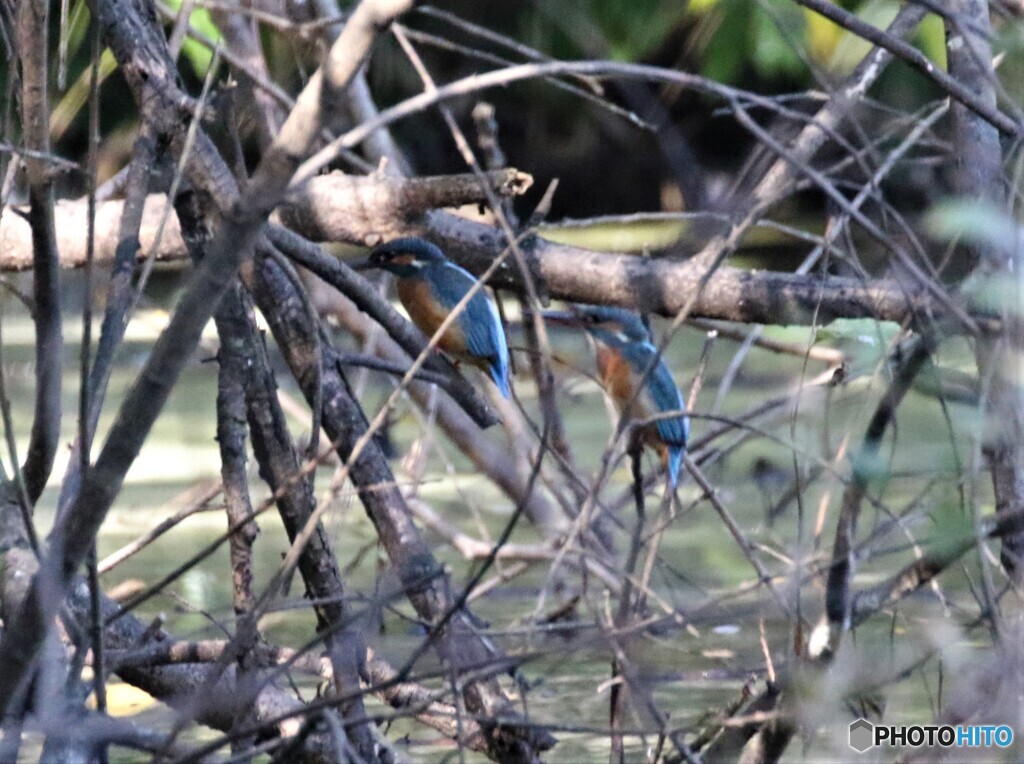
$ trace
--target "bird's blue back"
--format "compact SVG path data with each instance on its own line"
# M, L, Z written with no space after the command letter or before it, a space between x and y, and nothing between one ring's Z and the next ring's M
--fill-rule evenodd
M643 373L656 357L656 363L644 382L644 390L640 395L645 397L655 412L683 411L686 407L683 397L665 363L658 355L656 348L650 342L630 342L621 346L622 354L638 376ZM668 448L669 456L668 464L672 486L677 484L680 466L685 452L690 430L689 418L683 415L658 420L655 425L659 435Z
M510 398L509 375L509 355L506 340L496 308L482 289L472 297L456 320L466 339L467 348L471 355L488 360L491 376L504 396ZM468 272L450 261L425 263L419 274L426 280L441 305L448 310L452 310L475 284L477 280Z

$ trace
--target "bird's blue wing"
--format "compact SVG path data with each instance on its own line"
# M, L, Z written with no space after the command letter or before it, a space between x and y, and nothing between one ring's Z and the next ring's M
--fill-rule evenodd
M504 396L510 397L509 380L509 355L506 341L497 310L485 291L480 290L470 300L457 320L465 336L468 351L471 355L487 360L492 377ZM450 311L476 283L476 278L460 267L450 262L427 267L443 269L436 278L430 280L440 302Z
M644 394L655 412L683 411L685 407L683 398L668 368L659 357L657 362L645 381ZM685 448L689 435L689 418L683 415L657 420L656 425L659 435L670 448L674 447ZM653 345L646 343L635 343L628 348L630 359L638 373L642 373L656 356L657 352Z

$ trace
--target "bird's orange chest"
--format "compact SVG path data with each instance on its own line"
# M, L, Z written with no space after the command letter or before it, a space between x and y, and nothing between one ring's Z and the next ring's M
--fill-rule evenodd
M639 382L639 376L622 354L598 343L596 357L598 372L602 385L612 399L620 415L631 421L645 420L653 414L644 404L644 396L636 393L635 389ZM654 424L644 427L641 433L642 442L658 451L663 461L667 459L668 452Z
M436 300L429 284L422 278L397 278L396 283L398 296L413 322L429 337L433 335L448 316L448 311ZM465 336L455 320L445 331L437 345L445 351L457 355L465 355L468 351Z
M622 408L630 399L633 395L633 373L627 360L617 351L599 344L596 353L597 368L602 385L615 402L621 413Z
M638 389L640 382L640 376L621 352L598 343L596 356L598 372L602 385L612 399L621 415L633 420L646 419L654 413L650 408L645 396Z

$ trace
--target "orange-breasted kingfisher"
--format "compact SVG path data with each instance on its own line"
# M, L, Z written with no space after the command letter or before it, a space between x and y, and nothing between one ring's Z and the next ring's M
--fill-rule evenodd
M398 296L413 322L429 337L433 336L446 318L477 281L469 272L447 259L439 247L423 239L409 237L397 239L374 249L365 261L353 265L356 269L380 268L395 275ZM506 340L496 307L482 288L475 293L438 340L438 347L457 359L469 362L487 372L505 398L510 398L509 373L509 355Z
M640 422L668 412L685 410L684 399L669 370L652 343L650 333L638 315L623 309L600 306L578 305L571 311L545 311L545 317L558 323L583 327L594 340L598 373L601 384L612 400L620 416L631 422ZM670 484L673 489L677 486L680 468L686 449L690 426L688 417L682 414L656 419L640 431L641 442L657 451L668 471Z

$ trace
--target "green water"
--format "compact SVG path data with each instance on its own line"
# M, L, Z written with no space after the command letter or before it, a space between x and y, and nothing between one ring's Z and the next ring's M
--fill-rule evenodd
M764 588L734 595L757 574L712 507L688 481L680 489L682 513L668 526L651 583L663 605L689 618L688 627L667 621L626 643L637 674L674 726L695 733L703 716L734 699L748 677L766 671L761 634L777 663L792 654L793 624ZM770 461L788 481L793 472L791 443L803 468L831 461L845 438L854 449L885 385L885 374L868 374L832 391L807 390L796 413L786 408L756 423L777 440L758 436L737 445L732 435L713 444L729 451L706 470L720 499L749 538L766 568L780 578L775 585L789 598L794 572L789 559L802 547L806 564L818 563L829 550L849 459L841 459L803 492L801 506L791 505L770 524L765 511L783 487L757 480L758 459ZM530 686L525 707L532 720L555 727L560 744L547 756L550 761L606 760L610 653L596 624L615 608L593 583L576 611L579 629L543 636L526 633L544 590L544 613L562 605L567 592L549 586L546 564L537 565L474 603L473 611L490 624L491 638L508 653L527 656L520 674ZM900 513L915 496L921 501L903 525L874 542L879 552L859 569L858 586L874 583L914 557L905 532L926 545L967 527L952 478L958 459L968 460L976 420L968 407L951 404L945 413L935 400L912 392L885 447L873 497ZM98 538L101 560L179 509L181 492L220 473L215 431L216 364L207 362L216 346L206 343L182 376ZM940 579L957 617L948 619L933 598L921 597L901 610L897 619L875 618L846 644L835 674L871 676L913 664L915 656L932 647L960 656L982 650L984 634L962 628L978 611L966 588L966 575L976 576L976 560ZM162 615L170 632L180 639L222 638L232 622L230 566L225 546L136 611L144 622ZM431 507L472 535L499 535L513 509L507 499L470 469L466 460L442 439L429 453L419 494ZM393 586L363 509L345 488L329 508L325 523L345 573L348 592L370 597ZM221 511L199 513L102 577L107 588L132 580L151 583L170 572L227 527ZM591 477L596 471L612 427L594 383L563 369L559 400L576 460ZM733 417L823 370L822 364L754 349L719 413ZM788 761L848 759L844 726L852 719L832 687L806 690L804 712L815 733L789 746ZM32 372L31 329L9 304L5 320L4 370L15 402L15 428L23 449L30 424ZM940 702L935 660L889 689L887 717L902 723L930 720ZM366 629L366 642L398 666L420 642L410 607L399 599ZM295 581L281 599L288 606L266 615L259 625L268 642L298 647L312 636L315 622L301 599L301 582ZM148 313L137 336L122 349L100 428L99 443L120 397L138 372L161 316ZM388 736L413 761L458 760L454 748L420 725L398 721ZM262 516L254 561L257 592L270 580L289 545L273 512ZM686 391L705 337L694 329L683 329L665 356ZM711 412L720 378L738 345L721 339L714 345L696 413ZM77 328L69 321L64 426L65 441L73 439L77 406ZM555 332L555 351L573 366L590 369L589 349L576 335ZM462 587L476 568L428 532L456 587ZM421 435L420 425L405 403L391 435L403 455ZM137 709L139 722L166 729L172 716L163 706L125 703L124 713ZM808 624L817 620L823 599L820 583L805 584L802 604ZM604 492L606 500L621 495L630 484L622 461ZM888 520L883 509L864 507L861 539ZM636 516L628 502L619 516L618 548L621 554ZM56 479L42 500L37 523L47 531L57 490ZM371 413L387 389L373 376L362 400ZM644 761L646 745L636 735L627 739L629 760ZM945 364L964 365L966 350L954 344L943 350ZM510 541L533 544L539 536L523 521ZM536 415L531 385L521 375L515 387ZM330 484L333 467L317 472L317 496ZM694 417L693 435L696 440L716 424ZM807 341L805 330L776 331L779 338ZM648 529L657 519L658 497L648 497ZM300 397L281 369L277 376L287 394ZM308 432L309 419L292 419L293 434ZM871 353L860 359L858 373L873 370ZM979 479L978 502L987 508L987 486ZM651 726L641 711L626 726ZM827 508L820 534L816 534L820 506ZM570 590L580 583L577 574L567 573ZM435 666L431 656L418 667L426 672ZM396 460L397 478L409 479ZM305 681L306 698L316 689ZM371 700L371 711L387 711Z

